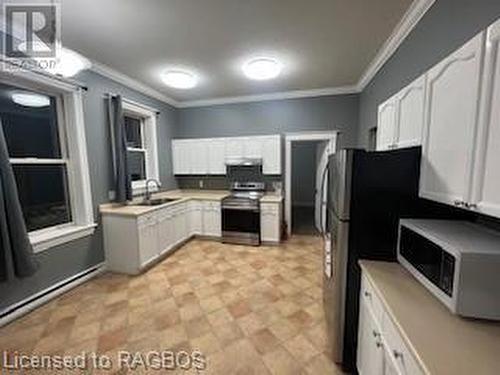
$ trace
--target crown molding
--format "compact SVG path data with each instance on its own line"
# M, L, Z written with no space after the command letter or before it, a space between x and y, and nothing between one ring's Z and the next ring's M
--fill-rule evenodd
M383 66L396 51L409 34L415 27L421 19L430 8L434 4L435 0L414 0L397 25L389 37L382 46L357 83L357 88L359 92L362 92Z
M124 85L139 92L175 107L179 107L180 103L174 99L169 97L162 93L137 80L106 65L92 60L91 63L92 64L90 69L94 72Z
M358 93L356 86L342 86L338 87L334 87L317 89L288 91L282 92L277 92L262 94L227 97L221 97L217 98L187 101L183 101L179 103L179 108L199 107L216 105L240 103L255 102L290 99L325 96L336 95L341 95Z
M137 91L178 108L188 108L227 104L279 100L324 96L352 94L362 92L383 66L395 52L436 0L414 0L410 6L396 26L391 34L379 50L360 78L356 85L324 88L307 90L300 90L241 96L212 98L197 100L178 101L110 67L92 60L92 66L91 70Z

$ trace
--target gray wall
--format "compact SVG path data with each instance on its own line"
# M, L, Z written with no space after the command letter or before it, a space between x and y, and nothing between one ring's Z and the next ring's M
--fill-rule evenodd
M145 96L106 78L91 72L83 72L76 79L88 86L89 90L85 93L84 102L84 109L87 145L94 210L96 221L99 221L98 205L108 202L108 191L112 189L112 167L110 155L110 143L106 116L104 94L110 92L120 94L131 99L153 107L161 111L158 120L158 145L161 180L164 188L176 188L176 182L172 175L170 141L176 119L176 110L168 105ZM37 258L41 264L41 268L33 277L0 284L0 311L10 305L103 261L104 258L102 232L100 224L96 232L93 236L65 244L37 254Z
M396 52L383 67L362 93L360 99L360 122L358 142L360 146L367 146L368 138L368 129L377 125L377 106L426 71L494 21L500 17L500 0L437 0Z
M351 146L356 145L359 107L358 102L358 95L339 95L322 97L243 103L180 109L179 114L179 121L175 129L174 136L180 138L231 136L276 134L280 133L304 131L337 130L342 132L341 142L343 146Z
M299 142L292 145L292 205L301 205L313 207L315 199L317 155L318 142Z

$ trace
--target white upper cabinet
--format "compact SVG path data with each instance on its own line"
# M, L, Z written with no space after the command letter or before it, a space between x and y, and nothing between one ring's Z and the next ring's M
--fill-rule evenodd
M249 137L243 139L244 145L244 153L245 157L252 158L262 158L263 146L262 138L260 137Z
M207 140L198 140L195 142L189 142L189 150L188 150L190 157L190 167L189 165L190 174L195 175L204 175L209 172L208 155L208 144Z
M485 58L484 77L482 88L482 102L480 112L480 123L478 135L478 143L476 149L475 160L473 193L470 208L475 209L479 212L493 216L500 217L500 98L500 20L488 28Z
M377 142L377 150L382 151L397 148L402 148L420 145L422 137L422 131L424 116L424 107L426 75L423 75L410 84L379 106L378 113Z
M282 172L282 164L281 157L282 153L281 140L281 135L273 135L269 136L261 137L262 147L263 169L263 174L268 175L280 175Z
M225 151L226 158L230 159L233 158L240 158L245 156L245 142L246 138L243 138L235 137L233 138L226 138L225 141L226 142Z
M184 139L172 141L173 167L175 175L226 175L226 159L243 158L262 158L263 164L263 174L277 175L281 174L281 135L272 135L270 136L258 136L204 139Z
M422 132L424 117L424 107L425 93L426 75L423 75L399 92L396 96L397 111L396 142L396 148L402 148L420 145L422 138Z
M379 106L378 116L377 135L377 150L381 151L386 150L393 148L395 144L395 140L397 123L397 109L395 97L391 97L391 98Z
M223 175L226 173L225 158L225 143L224 139L217 138L219 139L208 139L208 174L215 175Z
M179 175L187 175L191 173L191 143L187 140L172 140L172 146L173 166L174 174Z
M423 153L420 192L422 197L445 203L465 206L470 193L470 183L472 175L472 166L475 135L477 126L478 105L480 96L479 92L484 32L471 40L462 47L447 57L428 72L426 94L426 104L423 139Z

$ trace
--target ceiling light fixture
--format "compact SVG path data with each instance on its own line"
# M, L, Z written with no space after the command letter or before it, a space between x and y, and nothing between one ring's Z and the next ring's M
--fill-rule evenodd
M27 107L45 107L50 105L50 98L44 95L32 93L26 93L16 92L11 94L11 97L14 103Z
M167 85L174 88L181 89L189 89L195 87L197 83L197 79L192 73L182 70L166 70L162 75L162 81Z
M282 64L277 60L272 58L262 57L258 57L260 58L255 58L246 63L243 67L243 71L246 76L251 79L258 80L267 80L275 78L281 73L282 69Z

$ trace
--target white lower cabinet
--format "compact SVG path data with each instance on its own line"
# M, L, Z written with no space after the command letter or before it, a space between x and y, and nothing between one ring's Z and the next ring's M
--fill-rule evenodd
M264 242L268 242L279 243L281 238L281 220L282 214L281 203L261 203L260 211L261 227L261 240Z
M203 229L202 234L206 236L215 237L221 237L221 206L220 202L214 201L203 201Z
M357 367L360 375L370 375L383 374L384 364L384 349L381 337L381 331L376 322L372 312L366 303L360 303L359 320L358 342L357 357Z
M157 257L159 252L158 241L158 223L157 216L154 212L153 214L143 216L138 218L137 222L138 232L138 238L139 258L140 266L143 267L147 265Z
M161 255L171 249L174 244L174 237L173 218L172 209L166 208L158 213L158 237L160 253Z
M221 237L221 207L219 201L206 201L190 200L170 205L140 216L126 216L110 214L103 214L103 222L104 240L107 266L110 271L120 272L130 274L137 274L162 255L181 244L193 235L204 235L214 237Z
M360 295L357 358L357 368L360 375L422 375L425 373L422 369L402 338L401 334L393 322L391 317L387 311L383 309L383 305L380 299L375 292L369 280L363 274Z
M187 214L188 219L189 233L191 235L201 235L203 232L203 204L197 200L193 200L188 202L188 216Z

